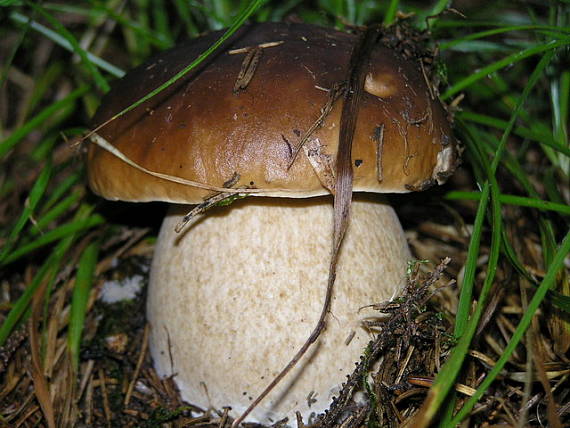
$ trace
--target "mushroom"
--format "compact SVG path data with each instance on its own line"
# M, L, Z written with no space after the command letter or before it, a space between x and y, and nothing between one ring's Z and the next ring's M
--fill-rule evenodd
M174 204L165 218L157 241L151 271L147 311L151 327L150 351L159 375L173 376L184 400L205 407L231 407L234 417L243 411L299 349L317 321L324 296L330 258L333 215L332 198L342 102L340 98L355 35L304 24L267 23L241 27L218 52L166 90L99 130L94 138L112 145L132 163L93 143L88 150L88 176L91 189L107 199L133 201L165 201ZM366 306L392 298L402 288L410 253L395 211L374 193L411 192L444 182L457 164L457 150L444 109L432 93L416 60L380 44L371 52L353 143L354 194L349 228L341 249L328 326L297 366L250 415L250 421L272 423L299 410L304 418L324 410L372 337L362 321L375 314ZM175 74L216 40L218 32L175 47L128 73L106 96L93 121L103 123ZM191 204L202 204L224 190L257 196L234 201L230 206L212 208L206 215L193 218L180 235L174 231ZM165 177L179 177L188 182L173 182Z

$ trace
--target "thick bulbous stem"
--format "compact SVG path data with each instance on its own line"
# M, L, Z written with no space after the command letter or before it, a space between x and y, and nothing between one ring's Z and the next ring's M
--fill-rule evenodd
M148 301L148 315L151 326L150 350L159 374L164 376L173 375L184 399L203 408L231 406L233 415L238 416L283 367L306 340L319 317L326 286L330 259L333 209L330 198L322 197L305 200L274 198L246 198L227 207L220 207L195 220L180 235L174 232L175 226L189 207L175 206L164 221L155 250ZM249 420L268 424L289 415L291 421L298 409L306 420L311 413L324 411L371 338L361 320L379 315L373 310L364 306L389 300L402 287L410 254L401 226L392 208L373 196L355 195L349 227L341 250L334 293L326 330L295 368L251 414Z

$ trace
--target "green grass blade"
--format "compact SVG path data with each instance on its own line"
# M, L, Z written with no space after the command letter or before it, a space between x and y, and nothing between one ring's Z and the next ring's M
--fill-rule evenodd
M513 111L508 124L502 136L494 156L488 172L491 195L491 229L492 235L487 272L474 314L469 322L468 331L461 337L462 341L465 337L465 346L469 345L476 330L486 304L487 299L492 287L497 268L498 261L502 242L502 232L503 228L502 223L500 196L500 189L496 180L495 175L504 153L506 146L507 140L514 126L514 124L520 112L532 89L552 59L555 51L550 51L545 53L537 66L531 75ZM467 350L465 349L465 354L459 355L456 359L464 360Z
M502 226L501 207L499 198L500 190L495 178L495 174L505 149L507 140L521 109L538 79L552 59L554 52L550 51L543 56L530 77L521 95L518 99L508 124L497 147L490 166L484 157L479 158L486 164L481 167L488 177L483 186L473 234L482 227L482 218L491 195L491 227L492 238L486 277L474 313L468 321L468 316L472 295L472 283L467 283L471 288L465 287L466 281L474 281L475 262L478 257L480 237L476 242L471 241L468 253L468 260L466 264L464 286L462 287L456 319L455 333L459 340L450 357L444 365L435 380L426 400L425 417L431 420L442 404L453 386L462 366L472 339L477 329L479 321L483 313L486 301L492 286L500 252L502 240ZM480 150L480 146L470 139L468 147L474 154ZM472 251L471 245L476 246Z
M171 28L168 21L168 14L166 9L166 5L164 0L159 1L155 0L153 3L153 8L152 13L154 22L156 27L157 33L161 35L160 39L163 43L162 50L173 46L174 42L173 40L173 36L171 33Z
M73 50L81 59L83 63L92 77L95 83L103 92L107 92L110 88L110 87L106 80L90 60L85 50L80 45L73 34L59 21L41 6L34 3L27 3L33 8L35 12L39 14L51 25L55 28L56 32L60 34L71 46Z
M57 183L55 187L51 192L48 199L46 201L41 207L41 212L43 217L45 212L49 210L63 197L68 194L71 188L78 183L78 182L82 177L80 171L75 171L68 176L64 178L61 182Z
M29 25L29 26L68 51L73 52L73 45L65 38L56 32L33 20L15 11L12 11L9 16L12 21L20 24ZM84 51L89 62L104 70L113 76L119 78L124 76L125 72L119 68L89 52Z
M53 275L53 268L55 265L55 255L58 248L57 246L55 252L48 258L36 273L31 283L26 288L24 292L14 304L4 321L0 327L0 346L4 346L3 345L25 312L34 294L50 270Z
M453 426L457 426L469 413L473 407L483 395L501 371L522 339L531 322L536 311L544 299L550 288L554 286L558 272L563 268L565 259L570 251L570 232L568 232L562 242L554 257L545 277L536 291L521 319L510 340L494 367L490 371L474 394L469 399L451 422Z
M549 290L547 294L547 299L559 308L564 311L570 314L570 296L561 294L561 293L553 290Z
M494 281L501 248L502 227L501 206L498 197L499 188L494 177L490 175L490 181L485 183L484 191L490 188L492 234L487 273L481 292L477 300L477 307L470 320L464 316L470 308L465 307L461 317L456 318L461 324L456 321L455 335L460 338L451 358L453 362L450 366L448 377L442 374L444 370L440 372L434 384L435 388L438 379L442 378L445 380L440 384L442 388L439 395L442 401L436 407L437 401L432 404L432 415L434 414L450 391L460 371L476 330ZM463 294L469 294L470 298L473 292L462 287L460 302L470 306L471 300L467 301ZM449 426L448 421L452 416L450 409L446 413L442 426ZM483 210L478 211L478 215L484 216ZM488 190L486 196L485 200L488 200ZM480 203L480 208L486 204ZM474 276L470 280L474 282ZM478 248L476 254L478 257Z
M137 107L177 81L205 60L210 55L215 51L256 11L266 0L252 0L248 7L239 15L228 29L222 36L197 58L186 67L166 82L150 92L120 112L114 115L107 123L112 121L118 118Z
M465 42L480 39L510 32L523 31L534 31L547 32L548 34L557 33L561 33L564 35L570 35L570 32L561 27L542 25L514 25L512 26L502 26L499 28L479 32L468 35L464 37L457 38L451 41L440 43L439 47L441 51L448 50L453 48Z
M3 346L6 340L18 323L22 318L28 307L34 294L40 285L45 281L51 280L57 273L62 259L69 249L74 240L74 236L68 236L57 244L50 255L36 273L32 281L26 288L24 292L14 304L0 327L0 346Z
M75 192L58 203L52 208L39 218L36 222L30 229L30 236L36 236L42 233L45 228L49 226L50 223L54 221L61 216L69 212L74 205L78 203L80 199L84 196L84 192Z
M564 215L570 215L570 206L565 204L556 203L536 198L524 197L506 194L500 194L499 199L502 204L512 205L533 208L544 211L552 211L560 213ZM481 196L481 192L451 191L443 197L448 200L480 200Z
M432 27L440 19L440 15L448 8L450 7L451 2L448 0L437 0L437 1L430 10L426 9L418 11L417 16L417 24L420 29L428 29L428 27Z
M199 31L196 25L192 16L191 9L190 5L184 0L175 0L174 5L176 9L178 17L185 26L187 36L193 36L198 35Z
M551 83L551 89L550 87L555 134L556 138L560 145L560 146L570 148L570 144L568 141L568 112L570 85L570 71L563 71L558 80ZM570 175L570 158L561 158L559 164L561 168L567 176Z
M550 50L545 53L537 65L524 88L522 93L512 114L506 129L503 134L497 151L491 165L491 172L494 176L502 157L503 152L505 149L507 140L512 130L526 99L527 99L532 89L535 85L545 69L551 61L554 55L554 51Z
M117 22L123 29L132 30L138 37L143 39L161 50L167 49L172 46L172 41L166 36L159 31L155 32L140 23L128 18L123 14L117 13L100 1L92 3L93 7L87 9L84 13L92 13L97 10L102 18L104 16Z
M89 229L104 223L104 218L96 213L88 217L72 221L47 232L30 243L24 244L17 248L11 253L5 257L0 264L0 266L9 264L34 251L51 243L62 239L77 232Z
M426 402L430 403L426 410L426 419L431 420L445 400L453 385L463 365L464 357L468 351L471 340L470 334L475 332L474 323L466 323L472 302L472 293L483 226L489 200L490 190L488 181L483 187L470 242L465 269L464 279L462 285L454 333L459 340L451 356L443 366L430 390Z
M24 24L19 35L17 40L13 43L8 54L2 61L0 64L0 87L5 87L5 82L9 71L19 50L23 43L29 30L30 26L26 24ZM0 137L2 134L2 129L0 128ZM3 122L0 120L0 127Z
M49 161L44 168L43 168L35 182L25 203L23 211L18 220L11 230L6 242L0 254L0 266L7 257L13 246L16 242L21 232L32 216L39 202L44 194L52 174L52 166Z
M69 324L68 345L74 369L77 373L79 362L79 353L83 328L88 301L94 278L97 261L99 245L96 241L87 246L80 258L72 298Z
M461 293L457 313L454 333L456 337L463 335L470 311L472 303L472 292L475 279L477 264L485 214L487 209L490 192L490 186L486 182L479 197L479 206L477 211L473 228L473 232L470 240L465 269L463 283L461 287Z
M545 145L552 148L560 153L570 157L570 148L562 146L557 142L552 134L547 134L543 132L539 132L535 129L530 129L520 126L514 128L513 133L524 138L527 138ZM507 128L508 122L494 117L468 111L461 111L457 117L465 120L503 130Z
M386 12L384 17L383 24L386 26L390 25L395 22L396 17L398 10L399 5L399 1L397 0L390 0L387 11Z
M31 112L35 111L38 106L44 99L46 95L57 83L58 79L61 79L62 73L64 72L65 66L62 61L55 61L47 67L45 71L34 78L34 82L33 93L29 100L26 103L23 117L27 118Z
M30 284L26 288L24 292L18 299L13 306L0 327L0 346L3 346L6 340L18 323L25 315L34 294L41 284L53 281L55 277L60 271L60 267L63 259L77 238L77 233L72 233L66 235L56 244L44 263L38 270ZM91 213L93 208L88 205L82 205L78 209L74 217L74 223L88 220L94 217Z
M544 186L546 194L550 200L555 203L562 204L566 204L564 197L558 187L559 183L558 177L556 177L555 169L551 168L546 171L543 181Z
M4 140L0 142L0 159L19 142L31 132L35 130L44 122L51 118L58 111L65 108L76 101L79 98L89 91L89 86L81 86L62 99L48 106L25 124L16 130L8 137Z
M505 27L505 24L513 21L504 22L487 20L477 20L463 19L459 20L449 19L440 19L437 23L437 28L467 28L490 27L497 27L501 28ZM524 23L526 24L519 24L523 27L540 27L546 31L560 32L564 34L570 34L570 28L561 26L549 25L543 25Z
M462 90L488 75L522 60L528 57L560 48L570 44L570 39L565 39L563 40L556 40L517 52L506 57L489 65L484 67L453 85L441 96L442 101L448 99Z

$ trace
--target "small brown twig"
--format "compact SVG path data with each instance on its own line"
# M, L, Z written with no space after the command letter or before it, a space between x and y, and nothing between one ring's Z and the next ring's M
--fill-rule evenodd
M328 98L326 103L321 109L321 114L304 134L299 143L294 147L288 167L288 171L292 167L300 151L308 140L314 133L318 129L323 125L325 120L330 113L335 103L340 97L344 95L346 87L346 82L336 82L328 91Z
M146 324L144 330L141 349L140 350L135 369L133 376L127 390L124 401L124 407L127 408L128 406L137 380L145 357L147 348L148 346L149 324Z

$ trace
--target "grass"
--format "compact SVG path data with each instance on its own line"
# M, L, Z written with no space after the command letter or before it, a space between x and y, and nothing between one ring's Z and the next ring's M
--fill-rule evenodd
M152 53L207 30L230 27L224 38L249 18L260 21L279 20L293 15L306 22L342 28L376 22L395 23L398 11L415 14L417 27L428 27L441 53L438 65L442 99L454 106L456 134L465 146L464 164L454 180L431 195L453 215L428 217L414 209L416 194L402 199L411 212L406 223L417 242L411 244L418 258L443 259L451 244L455 250L448 274L459 276L459 288L441 308L452 323L456 346L436 358L443 363L430 391L411 403L402 420L413 416L416 426L453 426L468 418L475 427L492 419L521 427L539 424L525 407L528 403L551 427L570 424L570 380L567 371L570 343L570 289L568 271L570 198L570 147L568 140L570 77L568 66L570 39L570 5L563 1L541 5L507 1L488 4L485 8L465 6L462 17L445 9L447 2L440 1L418 8L417 2L328 0L312 1L129 1L102 0L81 3L0 1L0 59L0 282L3 290L0 305L0 353L7 361L0 378L6 392L1 394L0 422L50 426L50 405L65 410L59 423L88 419L88 412L80 414L61 391L75 391L95 375L100 385L111 373L102 368L88 373L89 359L81 356L95 338L97 305L95 299L105 275L111 275L112 258L148 252L157 224L144 224L152 230L144 233L108 212L105 204L86 191L78 137L89 132L88 121L109 83ZM37 393L25 397L38 408L30 413L15 410L18 388L9 386L17 374L29 345L42 369L30 371ZM112 420L121 406L94 392L102 419ZM495 361L492 367L481 366L471 355L475 349ZM509 381L507 374L524 366L525 380L521 385ZM469 399L453 391L458 382L476 390ZM432 230L451 230L451 243L425 231ZM159 414L171 421L188 413L171 410ZM554 366L563 374L544 381ZM72 386L62 387L70 381L57 373L72 373ZM51 400L46 389L64 401ZM89 395L88 382L81 393ZM201 57L183 71L197 65Z

